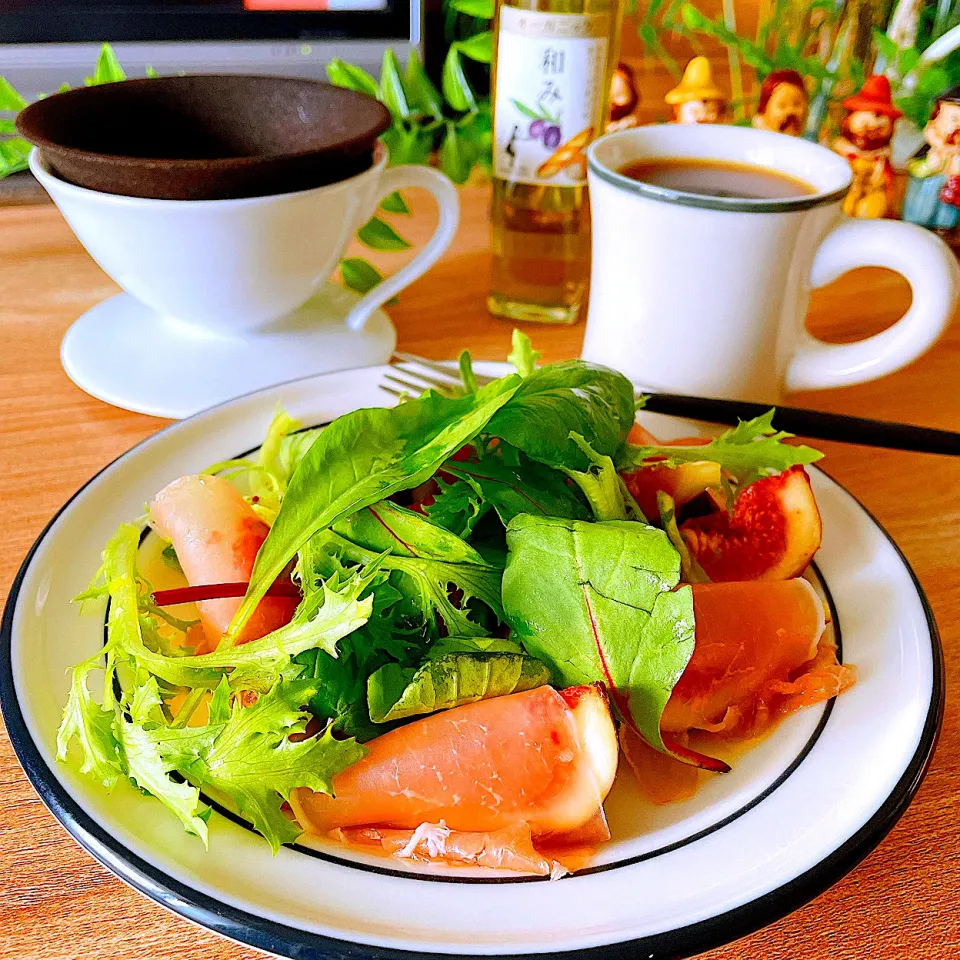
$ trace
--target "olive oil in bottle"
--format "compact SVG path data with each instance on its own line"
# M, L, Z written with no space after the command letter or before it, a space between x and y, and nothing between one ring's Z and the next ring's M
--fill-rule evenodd
M621 16L620 0L498 0L495 26L496 46L493 76L493 181L492 226L493 274L488 306L492 313L512 320L557 323L575 323L586 303L590 265L590 215L586 184L586 146L604 131L611 77L616 64Z

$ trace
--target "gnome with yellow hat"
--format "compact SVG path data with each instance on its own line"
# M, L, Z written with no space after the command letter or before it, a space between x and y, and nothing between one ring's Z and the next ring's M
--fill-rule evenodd
M714 124L723 122L726 109L726 98L714 82L710 62L705 56L697 56L688 63L679 85L669 91L665 97L665 102L673 107L674 122L684 124Z

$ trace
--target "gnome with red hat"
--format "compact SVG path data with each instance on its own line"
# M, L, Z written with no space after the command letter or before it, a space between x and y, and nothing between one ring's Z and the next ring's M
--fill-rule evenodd
M847 114L841 125L841 135L831 144L834 150L849 160L853 174L853 181L843 206L844 212L852 216L864 218L881 218L894 213L894 173L891 161L891 141L896 120L903 115L893 104L889 80L884 75L876 74L867 78L860 92L842 101Z

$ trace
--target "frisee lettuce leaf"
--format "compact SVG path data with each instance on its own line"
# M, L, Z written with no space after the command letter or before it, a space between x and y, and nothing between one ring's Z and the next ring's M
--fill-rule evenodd
M635 727L652 747L666 752L659 728L661 714L694 649L694 613L691 587L680 587L680 558L663 531L635 521L584 522L524 515L513 520L507 529L509 553L503 580L503 605L510 628L529 653L544 662L562 687L599 681L605 684L621 717Z
M486 563L479 557L461 560L442 560L427 556L377 555L331 531L326 531L321 537L321 545L332 554L350 563L364 565L377 561L380 569L398 573L391 580L418 614L428 635L434 637L439 635L441 621L449 633L466 636L484 636L489 632L487 627L468 605L473 598L482 601L497 617L502 619L500 592L501 569ZM455 587L459 594L456 603L450 594Z
M119 745L113 730L114 714L112 707L103 707L94 700L87 684L87 678L91 671L103 667L102 658L99 654L74 668L72 673L71 688L57 735L57 758L61 761L67 760L70 742L76 742L81 760L79 767L80 773L94 777L109 791L113 789L122 773Z
M741 488L762 477L776 474L795 466L813 463L822 458L823 453L804 445L792 445L782 442L794 435L785 431L778 431L771 425L776 411L775 407L766 413L748 421L742 421L706 445L625 446L616 458L618 469L622 471L640 468L655 458L660 466L675 466L682 462L709 460L720 464L721 468L734 478Z
M230 707L228 687L224 679L211 701L209 722L205 726L176 728L141 717L141 722L120 718L120 729L130 774L137 784L177 814L188 830L207 840L199 789L212 790L228 798L268 841L275 854L282 843L293 842L303 832L281 812L281 800L288 800L291 791L299 786L332 794L332 778L339 772L363 757L365 750L352 739L335 740L329 728L319 735L292 742L289 735L303 733L311 715L302 706L316 693L318 684L312 679L281 678L251 706L243 707L237 698ZM185 784L169 777L174 771L186 778Z
M360 598L377 572L376 556L370 555L371 564L362 571L354 572L344 579L333 577L300 603L290 623L265 637L237 647L220 646L215 652L193 656L171 656L150 648L144 641L138 590L137 563L140 529L132 524L122 524L105 548L99 577L103 582L80 595L86 599L106 593L110 599L107 642L98 657L107 656L105 688L109 688L117 661L131 661L136 667L173 685L214 689L225 673L229 673L232 686L268 689L291 658L308 649L320 648L335 655L337 641L366 623L372 611L372 600ZM70 708L69 728L85 736L90 729L78 727L76 710L84 708L82 700L74 700ZM82 663L76 670L84 674L93 668Z
M212 465L203 472L223 475L235 480L244 478L247 494L255 511L267 522L273 524L291 477L302 459L322 431L323 427L303 429L301 424L278 405L256 458L233 459Z
M539 660L522 654L495 652L454 652L430 659L420 667L407 668L395 663L387 663L368 678L367 690L370 718L377 723L389 722L449 709L466 704L528 690L549 683L551 678L549 669Z
M447 458L478 434L518 390L521 378L514 375L496 381L461 399L447 399L430 393L392 408L358 410L339 418L320 434L295 471L274 524L257 557L248 590L227 633L226 642L234 640L269 587L309 538L344 518L403 489L409 489L430 478Z
M229 718L214 738L209 749L185 763L190 779L228 796L238 809L269 842L275 854L281 844L295 840L303 831L282 813L280 798L288 801L293 789L303 787L333 795L333 776L362 758L366 752L354 739L335 739L329 727L319 735L294 742L289 735L303 733L312 714L302 708L317 691L316 682L311 680L281 680L252 706L242 707L235 701ZM161 751L171 751L172 744L161 746Z

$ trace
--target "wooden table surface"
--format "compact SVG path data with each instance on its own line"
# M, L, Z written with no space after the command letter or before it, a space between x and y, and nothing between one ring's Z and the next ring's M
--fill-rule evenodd
M960 712L956 697L960 664L960 460L826 444L826 470L850 489L892 533L915 569L932 603L946 650L948 695L942 738L932 768L913 806L881 846L833 889L775 925L708 955L713 960L880 960L960 957ZM54 208L49 206L0 209L0 499L4 547L0 554L0 599L5 599L16 570L42 527L76 488L118 454L165 425L164 421L116 409L84 394L68 380L58 361L58 344L71 321L117 289L84 252ZM176 958L234 960L261 955L196 928L132 891L87 855L48 813L19 768L5 734L0 734L0 958ZM484 304L488 273L486 191L478 187L463 190L463 223L457 242L433 272L409 289L392 310L402 348L436 358L451 358L466 344L479 359L502 359L508 351L510 326L486 315ZM960 430L960 328L955 323L941 343L918 363L875 384L796 397L795 401L837 412L875 416ZM909 290L901 279L881 271L858 271L815 296L809 325L816 334L832 340L855 339L892 323L909 302ZM578 355L583 327L531 330L547 361ZM420 202L407 232L421 237L431 226L428 204Z

